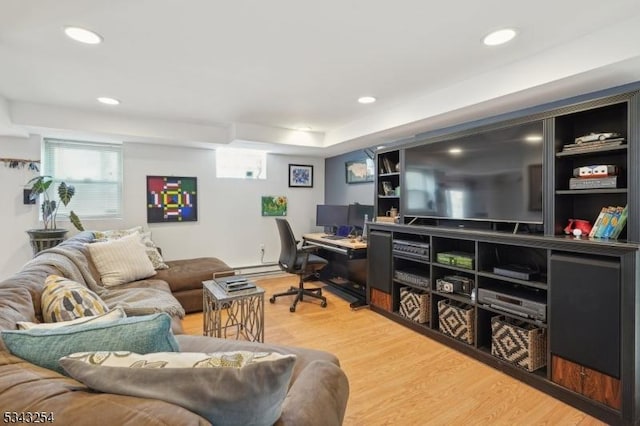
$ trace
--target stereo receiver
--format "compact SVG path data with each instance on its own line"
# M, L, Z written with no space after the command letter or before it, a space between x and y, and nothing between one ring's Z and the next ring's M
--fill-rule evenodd
M429 244L421 242L404 240L393 240L393 250L394 254L398 254L413 257L418 258L422 260L429 260Z
M399 280L414 285L428 288L430 285L430 279L423 274L427 273L417 268L408 268L401 270L395 270L394 277Z

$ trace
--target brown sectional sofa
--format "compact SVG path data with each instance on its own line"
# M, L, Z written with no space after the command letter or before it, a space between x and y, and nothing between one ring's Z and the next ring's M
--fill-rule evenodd
M95 424L166 425L201 425L210 424L206 419L181 407L159 400L96 392L77 381L53 371L32 364L9 353L0 338L0 404L5 412L52 412L58 424L91 425ZM174 320L173 330L181 352L215 352L241 350L268 351L298 355L288 392L282 407L282 415L275 425L340 425L344 417L349 391L348 381L335 356L324 351L198 336L182 335L179 315ZM36 257L23 266L19 272L0 283L0 330L15 330L19 321L37 322L42 319L40 296L45 278L50 274L66 275L61 270ZM193 271L186 261L174 261L176 275L172 277L169 272L127 285L122 289L151 288L167 293L174 288L176 294L184 293L183 306L195 309L202 296L195 293L197 289L191 288L189 273ZM78 264L86 253L85 243L92 241L92 232L83 232L62 243L63 250L78 254L73 263ZM208 259L199 259L198 273L210 266L227 267L221 262ZM206 276L194 274L198 280L209 278L210 270ZM127 300L124 291L115 300ZM66 266L62 258L58 263Z
M222 276L233 275L234 273L229 266L219 259L211 257L198 258L169 261L165 262L170 268L158 270L153 279L163 280L168 283L173 295L180 303L187 313L198 312L202 311L203 307L203 281L212 279L213 275Z

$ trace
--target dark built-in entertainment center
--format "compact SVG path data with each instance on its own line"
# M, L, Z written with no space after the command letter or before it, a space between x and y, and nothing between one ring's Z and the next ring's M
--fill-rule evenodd
M640 86L635 84L520 111L443 131L427 133L376 153L375 213L382 220L368 223L368 265L367 300L372 310L480 360L554 396L610 424L640 424L640 297L637 290L640 278ZM591 238L582 229L574 234L566 227L570 220L595 221L604 206L627 207L627 222L617 238ZM585 186L575 189L578 170L598 165L615 172L615 178L577 182ZM393 207L400 212L394 223L383 219ZM583 142L582 137L588 135L594 142Z

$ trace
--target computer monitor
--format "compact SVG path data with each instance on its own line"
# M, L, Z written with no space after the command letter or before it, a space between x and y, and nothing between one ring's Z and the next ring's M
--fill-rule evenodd
M342 225L348 225L348 205L317 205L316 216L316 226L336 228Z
M362 228L364 227L364 218L365 214L367 215L369 220L373 220L374 209L374 205L354 204L350 204L348 207L348 220L347 224L355 227Z

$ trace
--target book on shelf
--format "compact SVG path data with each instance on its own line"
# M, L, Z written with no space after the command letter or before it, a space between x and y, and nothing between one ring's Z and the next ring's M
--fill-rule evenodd
M388 157L384 157L383 156L382 161L383 159L384 173L392 173L393 171L392 165L390 160Z
M600 212L596 219L588 236L591 237L595 237L595 234L602 221L603 218L607 210L607 207L603 207Z
M627 214L627 206L623 207L619 206L610 206L602 208L589 234L589 237L617 239L621 233L626 224Z
M627 218L628 212L628 206L626 205L622 210L618 219L615 227L613 230L610 238L615 239L617 239L626 225Z

